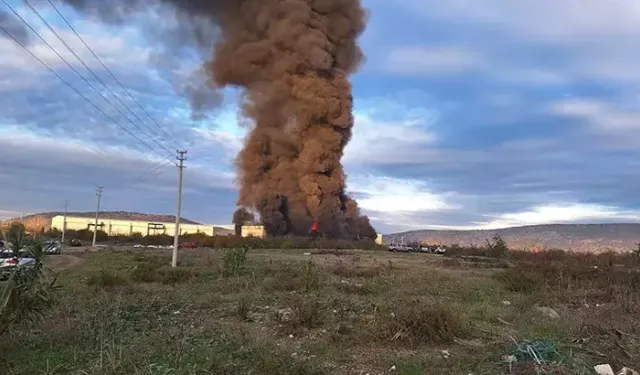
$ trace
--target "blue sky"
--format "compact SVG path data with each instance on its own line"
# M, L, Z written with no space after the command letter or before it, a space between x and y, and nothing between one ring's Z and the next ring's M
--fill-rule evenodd
M370 12L369 26L360 41L367 58L360 72L353 76L356 119L353 138L344 157L349 189L380 233L423 228L489 228L555 222L640 222L640 200L636 190L640 183L640 141L635 136L640 126L640 3L620 0L525 0L451 0L446 2L431 0L363 1ZM175 55L159 49L159 40L175 37L167 18L151 11L117 27L107 26L61 5L60 9L91 47L158 124L174 136L169 139L118 86L45 1L32 2L77 53L141 119L140 131L113 109L31 32L26 30L31 50L108 114L160 151L154 153L106 118L9 39L0 37L0 180L0 217L61 209L68 199L72 210L94 210L96 185L105 186L103 209L174 213L177 168L164 159L178 144L188 149L183 206L184 217L215 224L228 224L236 202L233 161L246 131L237 107L238 92L226 91L224 101L205 119L193 120L188 102L182 94L200 60L197 52L185 48ZM118 103L22 2L9 1L24 18L91 83L118 107ZM0 24L17 35L24 29L14 17L5 17L9 9L0 2Z

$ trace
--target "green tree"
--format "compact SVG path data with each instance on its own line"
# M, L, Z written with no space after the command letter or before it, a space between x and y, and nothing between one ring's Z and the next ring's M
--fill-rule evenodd
M487 252L487 256L497 258L502 258L507 256L509 251L508 245L504 239L498 234L494 234L491 240L487 240L487 246L486 244Z

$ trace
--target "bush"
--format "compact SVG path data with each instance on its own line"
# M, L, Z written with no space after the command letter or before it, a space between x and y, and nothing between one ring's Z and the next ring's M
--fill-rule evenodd
M222 261L223 261L222 268L223 266L223 274L228 275L238 275L242 274L245 270L247 261L247 257L248 247L243 247L241 248L234 248L225 250Z
M388 340L411 346L415 346L423 344L439 344L450 343L458 336L464 333L463 325L458 314L445 305L417 300L406 304L401 304L402 308L384 308L379 310L372 325L374 336L382 340Z
M506 289L513 292L524 293L532 293L541 289L543 281L536 275L532 275L520 269L510 269L497 273L493 277L497 280L503 283Z
M45 312L56 302L58 289L55 277L51 277L44 269L42 262L45 255L42 242L35 242L28 251L36 262L30 266L17 268L11 273L0 294L0 337L7 333L12 325L25 321L37 321L42 319Z
M487 239L486 252L486 256L496 258L503 258L509 255L509 249L507 244L501 236L496 233L489 242Z
M155 281L164 284L172 285L180 283L184 283L196 278L199 274L193 270L187 268L179 267L162 267L156 271L156 277Z
M101 270L97 273L89 276L86 282L88 286L106 289L108 289L128 284L128 280L123 276L117 273L109 271Z
M132 281L136 282L151 283L155 282L170 285L187 282L196 277L200 274L192 269L181 267L172 267L164 266L158 262L146 262L141 262L132 269L129 276Z

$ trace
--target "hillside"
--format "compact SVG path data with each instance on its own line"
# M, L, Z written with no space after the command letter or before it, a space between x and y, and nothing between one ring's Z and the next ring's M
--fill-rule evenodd
M618 224L553 224L516 227L493 230L421 230L398 233L384 236L385 243L399 243L404 236L404 242L415 241L434 244L482 245L495 234L502 236L511 248L517 249L546 248L556 248L575 251L592 251L597 252L610 250L619 251L627 251L637 247L640 240L640 224L620 223Z

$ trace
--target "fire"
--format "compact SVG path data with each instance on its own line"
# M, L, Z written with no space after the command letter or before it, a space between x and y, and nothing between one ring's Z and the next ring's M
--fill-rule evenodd
M314 221L311 227L311 232L316 232L318 228L317 228L318 226L316 221Z

